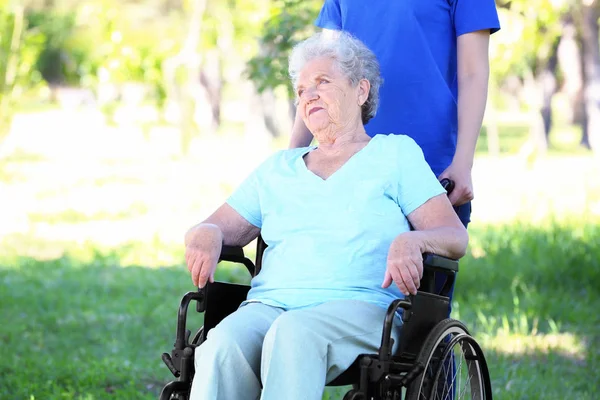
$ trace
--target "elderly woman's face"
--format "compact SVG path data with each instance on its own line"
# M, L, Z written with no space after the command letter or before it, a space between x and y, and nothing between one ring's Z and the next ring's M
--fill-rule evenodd
M369 86L367 81L363 80L355 88L351 85L350 81L337 67L333 59L329 57L320 57L308 62L300 72L297 84L297 95L299 100L298 109L303 120L308 128L315 135L324 130L335 131L337 127L344 127L361 119L361 106L366 100L368 96Z

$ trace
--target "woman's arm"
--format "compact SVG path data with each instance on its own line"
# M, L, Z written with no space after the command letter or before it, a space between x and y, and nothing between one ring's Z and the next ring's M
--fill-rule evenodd
M412 212L407 217L414 230L406 233L416 238L421 246L421 253L428 252L454 259L458 259L465 255L468 242L468 236L467 231L449 202L447 195L443 194L434 197Z
M235 246L245 246L259 235L260 229L251 224L228 204L224 203L211 215L201 223L196 225L189 229L185 236L185 241L186 245L198 239L201 232L206 229L218 229L222 236L222 243L226 245Z
M393 242L389 250L387 267L382 287L388 287L394 281L404 295L416 294L423 272L423 262L422 254L428 252L455 259L461 258L465 254L468 243L468 235L445 194L441 194L430 199L412 212L407 217L415 230L400 234Z
M257 237L260 231L258 227L251 224L229 205L225 203L203 222L189 229L185 236L186 251L185 255L187 267L191 274L192 280L195 286L202 287L209 281L214 282L214 273L223 244L227 245L244 246Z

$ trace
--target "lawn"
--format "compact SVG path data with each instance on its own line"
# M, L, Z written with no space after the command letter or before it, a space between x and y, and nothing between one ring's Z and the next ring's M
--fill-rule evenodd
M183 265L148 266L135 264L136 254L144 253L144 243L138 243L110 251L102 251L90 246L80 246L55 259L43 260L6 254L2 257L0 269L1 326L0 331L0 399L155 399L162 383L169 379L169 373L160 360L160 354L172 347L177 306L180 296L191 287ZM600 226L581 222L573 225L525 226L480 226L472 231L471 253L462 261L455 301L456 315L468 325L484 346L490 364L494 390L498 399L594 399L600 389L597 377L600 373L600 317L597 312L600 307ZM245 277L241 269L226 265L220 271L220 279L243 281ZM180 257L181 249L165 247L161 250ZM200 318L194 315L193 322L199 324Z
M256 160L226 169L247 154L244 143L215 141L200 147L198 160L175 160L159 136L156 143L106 128L101 138L76 136L78 119L56 117L55 123L71 123L73 130L57 126L52 143L77 143L77 152L51 147L44 135L28 128L19 136L23 147L0 160L0 293L0 400L43 400L156 399L162 385L172 377L159 356L173 346L177 308L182 295L192 287L184 266L181 239L184 229L221 202ZM454 317L463 320L483 346L490 363L495 399L595 399L600 389L600 185L597 165L586 155L564 157L555 153L550 160L529 164L510 155L496 159L478 158L474 174L476 195L469 253L462 261L454 302ZM244 269L225 264L217 271L220 280L246 281ZM327 390L326 399L342 399L337 390ZM199 327L202 316L191 313L191 323ZM569 174L566 167L579 169L579 174Z

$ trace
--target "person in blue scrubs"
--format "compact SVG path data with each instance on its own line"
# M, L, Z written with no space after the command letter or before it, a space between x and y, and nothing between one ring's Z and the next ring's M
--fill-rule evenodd
M405 134L412 138L423 150L426 160L439 179L448 178L456 183L450 199L465 227L470 222L471 202L474 196L471 175L476 144L480 131L486 104L489 70L488 46L490 34L500 29L495 0L326 0L316 21L316 25L330 32L345 31L355 36L374 52L379 61L384 82L380 90L380 107L376 115L365 127L368 135L385 134ZM308 146L313 137L297 115L290 144L290 148Z

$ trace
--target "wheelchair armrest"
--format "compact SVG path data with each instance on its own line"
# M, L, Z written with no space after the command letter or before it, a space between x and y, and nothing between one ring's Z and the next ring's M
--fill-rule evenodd
M224 261L232 262L242 264L246 267L252 277L253 275L254 277L256 269L254 263L249 259L245 257L242 246L235 246L223 245L219 258L219 262Z
M236 262L236 260L244 257L244 255L243 248L239 246L235 246L223 245L222 248L220 256L220 260Z
M451 259L449 258L431 253L423 253L423 264L425 268L429 268L436 271L447 273L458 272L458 260Z
M421 280L420 290L430 293L437 294L443 296L448 296L452 287L453 287L456 275L458 271L458 261L445 257L430 253L423 253L423 276ZM445 280L441 288L436 288L436 275L437 271L445 276Z

